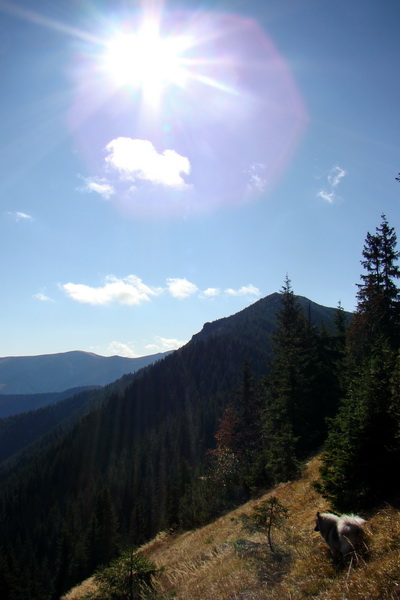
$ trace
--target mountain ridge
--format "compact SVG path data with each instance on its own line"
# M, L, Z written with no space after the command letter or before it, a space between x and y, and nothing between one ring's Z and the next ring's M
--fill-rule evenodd
M146 366L164 357L167 353L161 353L135 358L121 357L116 355L107 357L84 351L75 350L61 353L27 356L12 356L0 358L0 401L2 395L39 394L61 392L74 388L83 387L103 386L113 382L128 373L133 373Z
M203 326L202 330L192 336L191 340L201 339L205 336L219 334L231 329L231 323L241 321L245 322L256 316L259 322L267 326L270 331L274 326L275 315L279 309L281 292L275 292L265 297L260 299L249 306L232 315L210 322L206 322ZM305 313L310 319L314 325L321 326L322 324L331 328L333 324L337 308L329 307L319 304L303 296L295 295ZM352 313L344 311L349 320L351 317ZM264 309L268 307L268 312Z

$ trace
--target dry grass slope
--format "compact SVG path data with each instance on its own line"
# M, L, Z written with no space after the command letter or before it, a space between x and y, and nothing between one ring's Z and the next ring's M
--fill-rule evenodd
M368 519L366 540L368 551L343 566L335 564L320 535L313 530L316 511L329 509L311 485L318 477L318 457L309 462L302 478L297 481L279 485L257 500L252 501L203 528L180 535L161 534L141 548L142 552L164 570L155 583L161 598L180 600L302 600L312 598L318 600L400 600L400 512L389 505L371 515L365 515ZM263 536L245 534L238 517L241 513L249 513L256 503L275 495L290 511L285 529L274 532L274 540L278 551L272 555ZM94 583L89 580L65 596L63 600L80 600Z

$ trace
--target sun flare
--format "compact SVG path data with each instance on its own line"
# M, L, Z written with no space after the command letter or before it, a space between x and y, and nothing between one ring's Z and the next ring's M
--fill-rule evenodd
M188 39L183 37L162 37L154 25L148 24L135 33L120 33L107 42L104 58L104 68L111 76L117 86L128 86L140 88L146 93L153 95L159 95L166 86L173 85L183 86L186 77L183 54L190 44Z

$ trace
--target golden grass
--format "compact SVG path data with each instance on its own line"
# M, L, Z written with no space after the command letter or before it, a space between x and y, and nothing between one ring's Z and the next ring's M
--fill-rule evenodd
M313 531L316 511L330 509L314 490L313 483L318 477L319 458L315 458L309 462L301 479L275 487L258 500L253 500L205 527L179 535L162 533L139 549L163 571L154 584L162 598L180 600L303 600L311 598L318 600L400 600L400 512L389 506L378 511L368 519L366 540L369 550L343 566L335 564L320 535ZM263 536L245 533L238 518L241 513L250 513L255 504L274 495L290 510L285 529L274 532L274 541L278 551L272 555ZM63 600L80 600L88 590L77 587L65 596ZM82 585L94 585L91 579Z
M63 596L61 600L79 600L87 594L94 592L97 588L96 584L94 581L93 576L72 589L65 595Z

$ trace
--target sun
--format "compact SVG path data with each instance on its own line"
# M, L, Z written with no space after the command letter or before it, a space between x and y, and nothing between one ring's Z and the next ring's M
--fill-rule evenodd
M156 25L149 22L145 24L136 32L118 33L105 43L105 50L103 58L103 66L105 70L112 78L116 86L129 86L135 88L141 88L144 94L150 97L157 98L165 88L171 85L184 86L187 77L186 62L183 55L185 51L190 45L190 40L182 36L161 37Z

